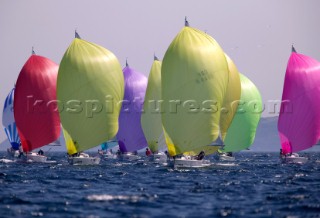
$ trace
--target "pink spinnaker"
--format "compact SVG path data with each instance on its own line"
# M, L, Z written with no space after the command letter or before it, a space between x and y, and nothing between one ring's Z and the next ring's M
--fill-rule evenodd
M283 90L281 107L278 122L278 128L282 149L284 154L305 150L316 144L320 137L320 62L312 58L295 52L293 47L293 51L289 59L286 71Z

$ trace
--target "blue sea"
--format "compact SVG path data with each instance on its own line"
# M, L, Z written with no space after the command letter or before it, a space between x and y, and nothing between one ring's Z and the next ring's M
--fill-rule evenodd
M170 167L156 164L143 157L140 161L130 162L124 162L117 160L103 160L99 166L73 166L68 164L65 152L53 152L49 154L50 160L57 163L0 163L0 217L286 217L290 218L303 217L320 217L320 153L312 152L302 154L309 157L310 161L305 164L283 164L279 162L278 153L260 153L251 151L237 153L234 164L223 165L213 157L206 157L213 163L211 167L201 169L175 170ZM2 151L0 158L7 158L6 153Z

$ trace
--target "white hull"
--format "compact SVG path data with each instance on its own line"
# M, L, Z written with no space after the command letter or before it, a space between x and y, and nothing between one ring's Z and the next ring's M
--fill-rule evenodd
M166 157L168 156L164 153L157 153L153 154L150 158L150 160L155 162L156 163L166 163L168 158Z
M223 155L225 154L220 154L219 156L219 160L222 161L235 161L235 157L231 156Z
M287 163L294 163L303 164L307 162L308 160L309 159L305 157L295 156L297 155L293 155L291 156L286 156L281 158L282 162Z
M43 155L40 155L36 153L31 152L33 153L27 153L27 161L30 162L36 162L43 163L47 162L47 157Z
M117 157L121 160L132 161L140 159L140 156L136 155L132 153L123 153L121 154Z
M68 160L69 164L74 165L99 165L101 159L98 157L86 157L80 156L78 157L69 157Z
M115 159L116 157L116 155L114 154L103 154L102 157L106 159Z
M13 157L17 158L18 157L20 153L19 150L14 150L9 148L8 147L7 152L9 156L9 157Z
M211 165L210 162L211 161L199 160L192 159L180 158L176 158L174 161L174 168L198 168L207 167Z

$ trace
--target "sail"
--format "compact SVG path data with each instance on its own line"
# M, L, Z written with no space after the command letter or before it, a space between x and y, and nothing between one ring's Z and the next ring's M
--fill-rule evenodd
M19 149L20 139L16 125L16 122L15 122L13 110L14 106L14 92L15 88L13 88L9 93L5 100L2 117L2 123L9 142L10 142L12 149L17 150Z
M47 58L33 54L24 65L18 77L16 84L14 95L14 116L23 148L23 150L27 152L48 144L56 140L60 135L60 121L59 114L57 110L56 91L56 85L58 69L58 65Z
M238 103L240 99L241 90L241 86L239 73L235 64L234 63L227 54L225 54L228 65L229 73L229 78L227 87L227 91L224 99L221 113L220 124L221 139L224 140L227 133L227 131L232 121L237 109Z
M67 149L67 153L70 155L74 154L78 152L81 152L79 151L78 151L75 145L73 140L70 135L67 131L67 130L62 127L64 137L65 141L66 149Z
M54 141L48 144L47 146L60 146L64 145L64 136L63 131L60 131L60 136ZM60 125L60 129L62 130L62 125Z
M123 70L124 77L125 81L125 91L124 98L119 118L119 130L117 134L117 138L119 143L119 147L122 152L132 152L147 147L148 145L141 126L141 116L143 105L147 84L147 78L143 74L138 72L131 68L127 65Z
M156 151L162 152L166 150L167 150L167 146L164 132L162 132L158 138L157 145L157 149L154 150Z
M257 128L260 120L263 107L262 103L262 99L259 91L252 81L242 74L240 74L241 86L241 94L240 101L238 101L238 106L237 111L234 117L226 135L224 143L225 145L222 150L224 152L234 152L244 150L251 146L254 140Z
M320 129L320 112L319 114L320 106L320 64L317 60L302 54L297 53L293 51L288 61L284 82L282 97L282 102L278 122L278 130L282 147L283 153L298 152L309 148L316 144L319 139Z
M163 133L162 126L161 115L160 111L161 93L161 63L156 57L153 63L149 74L147 87L144 101L143 112L141 116L141 125L149 147L152 152L155 152L159 150L158 142L159 136Z
M219 45L214 39L203 32L185 25L172 42L166 52L162 63L161 74L162 91L161 92L163 103L161 108L162 116L162 121L165 131L166 140L170 155L175 155L194 150L210 144L217 139L219 132L219 124L221 108L227 88L228 80L228 68L226 59L223 51Z
M57 89L57 97L63 107L59 111L62 125L68 132L75 144L77 151L83 151L99 145L102 143L111 139L115 136L118 130L118 119L122 102L124 91L124 80L120 64L115 55L106 49L96 44L88 42L76 37L66 51L61 61L58 74Z
M112 148L118 145L118 141L115 139L111 139L113 140L108 140L110 141L105 142L100 145L102 150L107 150Z
M203 146L188 152L183 153L186 155L196 155L203 151L208 155L212 154L218 151L220 147L224 146L224 142L228 129L229 128L237 110L238 104L240 99L241 89L240 74L238 71L236 66L230 57L226 53L225 56L228 64L229 76L226 93L224 98L223 103L221 110L220 121L219 126L220 124L220 133L217 139L209 145Z

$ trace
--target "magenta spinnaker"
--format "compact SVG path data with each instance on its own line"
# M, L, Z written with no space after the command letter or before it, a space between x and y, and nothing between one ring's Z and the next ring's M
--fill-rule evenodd
M280 113L278 123L278 130L282 147L283 153L287 154L288 153L301 151L309 148L316 144L320 137L320 62L312 58L302 54L296 53L294 49L289 59L286 71L284 83Z
M148 145L142 129L141 122L141 114L143 109L143 105L147 84L147 77L131 68L127 65L123 70L125 83L125 89L124 98L119 118L119 129L117 134L117 138L119 143L119 147L122 152L132 152L147 147Z

